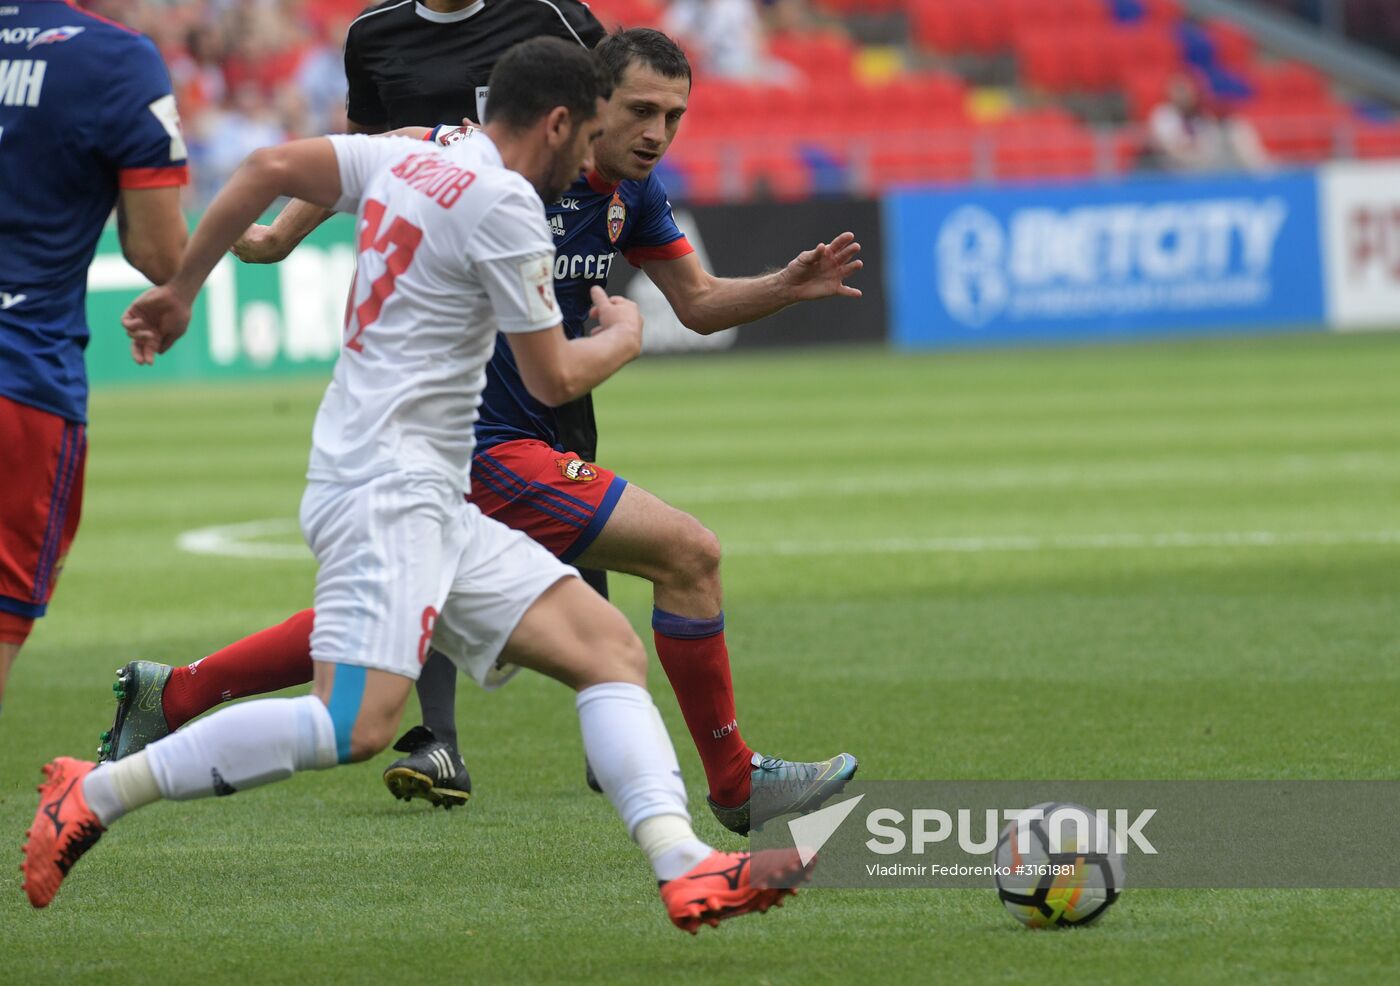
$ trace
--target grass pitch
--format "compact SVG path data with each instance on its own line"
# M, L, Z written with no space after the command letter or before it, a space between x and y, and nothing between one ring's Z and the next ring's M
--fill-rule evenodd
M1287 338L1028 353L899 356L876 351L654 361L629 368L599 396L604 462L703 519L726 543L726 606L742 730L757 749L797 758L856 752L865 778L1395 778L1400 760L1400 336ZM120 822L80 864L46 913L30 911L15 871L0 901L0 979L7 983L741 982L1340 982L1396 979L1396 891L1132 891L1092 929L1034 934L1014 924L990 892L810 891L779 911L687 937L668 926L647 871L604 800L587 791L571 698L558 684L527 678L490 697L463 682L457 705L477 795L466 810L447 814L389 800L377 776L392 756L215 801L159 805ZM295 518L319 381L100 394L94 398L85 520L54 603L17 665L0 722L0 832L16 848L33 810L38 764L55 753L89 754L109 720L112 670L136 655L181 664L309 604L314 570L308 561L196 556L176 548L181 532L218 524ZM724 847L738 846L703 810L703 776L660 669L652 684L686 768L699 833ZM648 587L614 576L614 597L647 640Z

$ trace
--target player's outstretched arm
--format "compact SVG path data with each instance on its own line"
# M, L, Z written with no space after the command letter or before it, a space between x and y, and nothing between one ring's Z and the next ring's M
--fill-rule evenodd
M533 396L548 406L558 406L585 395L641 353L643 319L636 304L622 297L611 297L595 285L591 293L594 306L590 314L599 320L599 325L590 336L570 340L564 336L561 325L535 332L506 333L523 382Z
M229 250L238 260L251 264L268 264L277 263L284 259L312 232L333 215L335 211L298 199L292 199L279 213L270 225L250 224ZM378 131L355 124L352 120L348 132L374 134ZM417 130L420 137L427 128L404 128L385 136L399 135L411 130Z
M192 302L217 261L253 220L280 195L292 195L323 208L332 207L341 197L341 185L335 150L329 139L316 138L260 149L249 156L223 187L201 219L170 281L139 296L122 317L122 323L133 343L133 356L140 364L151 364L155 355L166 352L187 329Z
M698 333L708 334L765 317L795 303L833 296L859 298L862 292L844 282L862 268L860 246L852 232L844 232L829 243L821 243L793 259L784 269L752 278L718 278L705 271L694 254L666 260L646 261L642 268L663 293L684 325Z

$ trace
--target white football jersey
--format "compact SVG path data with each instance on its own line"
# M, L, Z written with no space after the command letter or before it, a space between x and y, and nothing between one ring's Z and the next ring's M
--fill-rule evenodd
M356 213L357 272L349 300L342 346L331 382L316 416L308 479L354 484L390 471L431 471L467 486L479 401L497 332L530 332L550 328L562 321L552 287L553 244L540 198L524 176L504 168L498 150L483 131L474 131L470 138L446 147L401 137L332 136L343 191L336 210Z

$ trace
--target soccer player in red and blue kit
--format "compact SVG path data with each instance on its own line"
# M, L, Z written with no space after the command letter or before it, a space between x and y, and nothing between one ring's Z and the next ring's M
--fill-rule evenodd
M37 618L44 615L80 519L86 451L87 386L83 352L90 334L85 315L86 274L104 223L117 205L122 253L146 277L159 284L174 272L187 232L179 204L179 187L187 182L186 152L169 76L151 40L62 0L5 0L0 5L0 298L0 701L11 666Z
M832 795L854 774L858 761L848 753L808 764L755 754L739 732L725 638L718 540L699 521L565 447L560 436L594 433L591 401L550 409L531 397L507 346L496 346L478 418L470 497L482 512L530 535L566 562L640 576L654 583L654 642L706 771L711 809L723 824L742 834L765 819L751 816L751 789L756 778L784 794L763 800L762 815L802 810ZM859 246L849 232L800 255L781 271L751 279L716 278L704 271L673 219L664 188L652 172L676 134L690 90L690 69L680 48L659 32L636 28L608 36L597 49L618 81L593 156L596 168L546 209L556 242L555 292L569 336L585 333L591 286L604 284L617 253L643 268L689 327L704 334L761 318L799 300L860 294L843 281L860 268ZM250 680L283 687L310 680L309 611L182 669L135 661L124 669L125 691L109 742L112 755L122 757L222 700L250 693L239 686ZM399 760L386 771L386 781L398 796L422 796L445 806L461 800L449 785L453 771L445 750ZM136 696L163 688L162 711L142 713ZM472 139L470 128L439 128L431 135L444 142Z

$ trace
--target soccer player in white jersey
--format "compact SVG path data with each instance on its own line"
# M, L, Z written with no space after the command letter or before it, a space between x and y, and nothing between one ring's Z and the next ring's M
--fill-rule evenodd
M719 853L695 838L673 748L645 686L646 652L625 618L536 542L482 515L464 500L477 406L498 329L507 336L531 392L550 405L574 400L641 352L641 318L632 302L593 292L601 329L588 337L566 340L552 289L553 246L541 199L556 198L586 164L610 82L592 53L548 38L514 48L493 71L491 111L483 132L447 148L399 137L345 136L298 141L252 154L204 215L172 281L139 297L123 319L138 362L149 362L183 335L198 289L224 251L279 194L358 214L358 274L335 374L317 415L301 521L317 562L313 695L295 699L262 699L228 707L122 760L99 766L62 756L49 764L25 850L24 885L33 906L47 906L75 861L122 815L157 800L225 795L307 771L370 758L388 745L430 645L488 689L503 683L519 667L533 668L574 688L585 748L601 784L654 868L671 921L685 930L777 904L802 872L793 854L774 861L769 888L755 886L748 853Z

